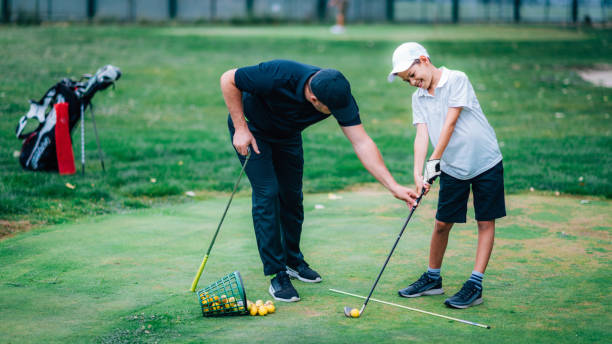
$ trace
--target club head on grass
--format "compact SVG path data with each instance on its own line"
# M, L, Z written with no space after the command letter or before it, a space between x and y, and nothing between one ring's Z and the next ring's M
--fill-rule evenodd
M344 308L344 313L346 317L353 318L357 318L360 316L360 312L355 308L352 308L347 306L345 307Z

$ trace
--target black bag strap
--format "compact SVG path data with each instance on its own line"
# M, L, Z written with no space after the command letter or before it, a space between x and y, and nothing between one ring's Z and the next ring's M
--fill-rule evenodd
M39 101L29 100L30 107L29 111L25 115L21 117L18 124L16 128L16 137L19 139L23 139L31 135L34 131L38 130L38 128L26 134L23 134L23 130L25 129L28 120L32 118L36 118L40 124L39 123L39 128L45 121L48 107L51 105L57 94L56 89L57 85L54 85L47 91Z

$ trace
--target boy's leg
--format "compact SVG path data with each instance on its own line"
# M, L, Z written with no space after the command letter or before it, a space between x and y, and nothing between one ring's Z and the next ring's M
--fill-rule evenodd
M440 189L438 203L438 210L430 244L429 265L428 271L423 274L419 279L405 288L398 291L398 294L403 297L417 297L423 295L435 295L444 293L442 286L442 277L439 275L450 232L455 222L466 222L467 203L469 196L469 182L464 181L454 178L446 173L442 172L440 179Z
M439 193L438 206L434 228L432 235L430 244L429 267L435 269L441 268L445 251L447 247L449 235L454 223L466 223L467 206L470 190L470 185L469 181L457 179L443 172L440 174L440 189Z
M448 242L449 235L451 230L454 223L449 223L435 220L434 230L432 234L430 245L429 262L429 268L436 269L440 269L442 265L443 259Z
M478 225L478 244L474 269L471 276L464 284L461 290L452 297L446 300L445 304L450 307L457 308L466 308L483 303L482 293L483 289L482 282L487 265L493 248L495 231L495 219L502 217L506 215L505 208L503 178L503 166L501 161L498 164L480 175L472 179L472 187L474 198L474 202L475 214Z
M503 165L501 161L499 163L487 171L476 177L472 182L472 187L474 198L474 205L479 234L478 239L478 245L474 270L484 274L491 255L494 242L495 230L495 219L506 216L503 177Z
M478 225L478 243L476 255L476 259L474 267L474 270L484 274L490 258L494 243L495 229L495 219L490 221L477 221Z

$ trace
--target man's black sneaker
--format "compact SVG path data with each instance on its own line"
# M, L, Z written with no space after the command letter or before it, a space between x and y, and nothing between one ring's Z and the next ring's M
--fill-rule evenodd
M430 278L426 271L419 279L407 287L398 291L399 296L404 297L411 298L418 297L424 295L436 295L445 293L442 287L442 277L435 279Z
M300 300L298 293L292 285L289 277L285 271L281 271L271 280L271 284L269 288L269 293L277 300L287 302L295 302Z
M306 263L303 263L298 266L294 268L287 266L287 274L292 278L296 278L304 282L313 283L317 283L322 281L321 276L315 271L309 267Z
M463 285L460 291L451 297L445 300L445 305L452 308L457 308L462 309L477 305L483 303L482 294L482 287L479 287L475 282L468 280Z

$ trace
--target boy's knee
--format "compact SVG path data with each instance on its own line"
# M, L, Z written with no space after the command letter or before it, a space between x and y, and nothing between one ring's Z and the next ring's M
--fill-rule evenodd
M435 226L435 230L437 234L443 234L448 233L451 229L453 225L453 223L444 222L437 220L436 219Z
M495 220L490 220L492 221L477 221L479 231L495 231Z

